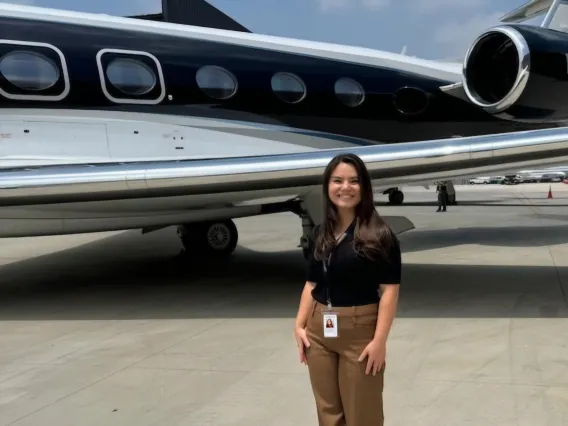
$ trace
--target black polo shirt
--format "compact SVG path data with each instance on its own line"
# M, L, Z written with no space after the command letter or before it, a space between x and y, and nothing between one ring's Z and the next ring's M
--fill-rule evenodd
M337 245L333 251L325 275L323 268L323 261L319 261L314 258L315 236L310 240L310 255L306 280L317 284L312 291L312 297L317 301L323 304L327 304L328 288L332 306L344 307L349 306L357 306L379 302L380 298L378 290L381 284L400 284L401 278L401 252L399 242L395 236L394 243L388 250L388 260L377 254L375 261L361 255L354 252L352 245L355 225L354 223L347 229L345 238ZM318 234L319 226L314 229L314 236Z

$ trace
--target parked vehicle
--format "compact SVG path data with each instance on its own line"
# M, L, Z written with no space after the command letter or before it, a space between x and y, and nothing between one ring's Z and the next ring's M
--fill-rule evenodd
M490 177L476 177L469 180L469 184L475 185L476 184L489 184L490 180Z
M544 173L541 177L540 182L559 182L563 181L566 177L566 174L563 172L551 172L549 173Z
M504 179L502 182L502 184L509 185L514 185L523 182L523 178L519 175L505 175Z

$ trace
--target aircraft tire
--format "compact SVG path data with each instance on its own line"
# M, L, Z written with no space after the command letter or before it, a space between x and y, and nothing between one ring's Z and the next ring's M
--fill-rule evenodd
M210 221L182 225L178 226L178 234L187 253L192 255L212 257L222 257L230 255L236 248L238 241L238 230L233 220L229 219L228 220Z
M393 205L402 205L404 200L404 195L402 191L398 190L393 190L389 195L389 203Z

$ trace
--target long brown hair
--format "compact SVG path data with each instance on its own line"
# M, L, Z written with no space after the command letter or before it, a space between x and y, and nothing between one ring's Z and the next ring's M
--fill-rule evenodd
M329 199L328 187L331 176L336 167L341 163L353 166L357 172L360 188L361 200L356 208L354 234L353 242L355 251L371 259L375 259L377 254L381 255L384 259L388 259L388 251L391 246L398 243L396 236L375 209L373 191L370 177L367 168L362 160L357 155L348 153L338 155L332 159L325 169L322 189L324 202L324 218L317 234L314 254L316 259L320 260L325 259L336 244L335 231L338 221L336 205Z

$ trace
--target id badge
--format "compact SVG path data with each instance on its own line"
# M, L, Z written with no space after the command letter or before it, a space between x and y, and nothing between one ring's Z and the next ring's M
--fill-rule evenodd
M323 315L323 321L324 337L329 338L334 338L338 337L338 317L337 313L328 312Z

